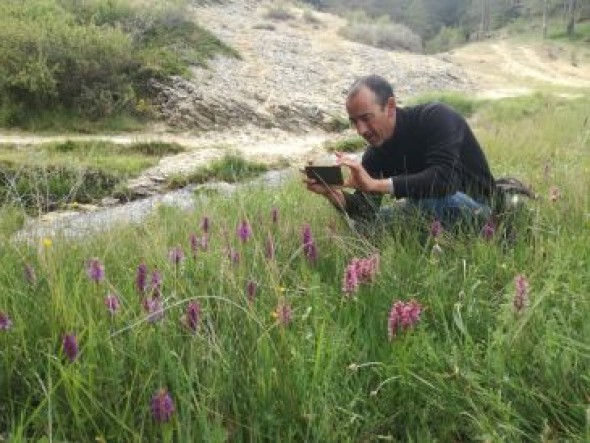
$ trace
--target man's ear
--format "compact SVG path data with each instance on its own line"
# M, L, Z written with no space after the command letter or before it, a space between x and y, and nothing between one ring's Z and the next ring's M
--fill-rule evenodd
M386 105L387 109L387 113L388 117L392 117L395 113L396 105L395 99L394 97L390 97L387 102Z

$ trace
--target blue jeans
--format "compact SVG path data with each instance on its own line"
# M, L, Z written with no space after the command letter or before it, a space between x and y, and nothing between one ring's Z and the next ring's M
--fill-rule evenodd
M408 199L394 206L381 207L377 216L378 221L384 225L391 225L400 215L402 219L408 216L416 215L427 218L433 221L437 220L441 222L445 228L449 229L454 226L460 224L475 227L481 227L491 215L492 211L490 207L487 203L476 200L461 191L454 194L439 198L415 199Z

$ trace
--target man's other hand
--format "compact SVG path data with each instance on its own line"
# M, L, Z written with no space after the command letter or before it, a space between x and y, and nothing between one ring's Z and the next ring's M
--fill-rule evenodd
M393 193L392 183L390 179L375 179L370 176L359 161L348 155L339 152L335 154L337 158L336 164L347 166L351 174L344 181L344 187L350 187L363 192L380 193L382 194Z
M375 180L368 174L359 161L348 155L338 152L336 154L336 163L348 167L350 174L345 180L344 186L353 188L365 192L375 192Z

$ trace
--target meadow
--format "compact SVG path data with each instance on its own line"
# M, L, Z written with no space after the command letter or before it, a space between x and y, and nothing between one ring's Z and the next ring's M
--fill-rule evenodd
M329 204L304 190L297 175L275 188L247 184L229 197L213 198L190 213L162 205L142 225L120 225L79 241L58 236L19 243L3 232L0 254L0 441L302 441L337 442L350 441L459 442L482 441L581 442L590 440L590 111L590 98L560 98L549 94L476 104L472 121L496 176L513 175L532 185L539 198L526 202L510 243L503 239L501 229L482 235L462 235L433 228L433 219L393 227L391 232L368 237L357 234Z

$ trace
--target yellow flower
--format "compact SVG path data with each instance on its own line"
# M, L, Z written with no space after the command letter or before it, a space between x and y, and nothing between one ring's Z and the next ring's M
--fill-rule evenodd
M47 237L45 237L42 242L43 246L47 248L51 247L53 243L51 238Z

